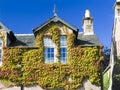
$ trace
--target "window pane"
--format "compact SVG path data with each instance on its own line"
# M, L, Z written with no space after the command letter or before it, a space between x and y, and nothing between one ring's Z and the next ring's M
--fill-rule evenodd
M66 36L60 36L60 46L66 46L67 44L66 40Z
M45 63L53 63L54 61L54 48L45 48L44 55ZM51 51L52 51L52 52L51 53Z
M52 42L54 41L50 40L52 39L48 37L44 37L43 42L44 40L44 46L49 47L54 47L55 45L56 44Z
M54 58L54 54L55 53L51 54L51 57Z
M51 52L54 52L54 48L51 48Z
M50 48L48 48L48 52L50 52Z
M66 55L67 54L63 53L63 57L66 57Z
M60 59L61 63L67 63L67 52L66 48L60 48Z

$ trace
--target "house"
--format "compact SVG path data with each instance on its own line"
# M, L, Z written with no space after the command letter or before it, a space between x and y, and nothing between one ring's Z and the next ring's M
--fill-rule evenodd
M104 86L107 88L104 90L119 90L120 88L120 81L116 78L120 78L118 76L120 73L120 71L119 67L120 69L119 63L120 63L119 61L120 57L119 59L120 53L120 0L116 0L114 7L114 21L112 35L112 37L111 50L110 61L109 66L105 72L106 75L105 76L107 83L106 81L107 86ZM106 77L107 75L107 79Z
M94 34L93 19L90 15L90 11L86 10L85 16L83 20L83 32L79 32L78 28L62 19L57 15L56 10L54 10L54 16L39 26L34 29L33 30L33 34L15 34L4 25L0 22L0 38L1 36L0 44L1 48L0 55L0 66L1 64L0 73L0 81L2 85L0 88L5 88L10 87L14 90L12 87L14 86L18 86L18 88L23 87L27 90L27 87L32 88L33 85L37 85L36 88L39 88L37 89L32 89L35 90L43 90L43 89L51 90L55 88L55 90L100 90L100 71L99 73L100 67L100 63L102 59L103 61L102 45L96 35ZM8 82L6 86L6 83L3 82Z

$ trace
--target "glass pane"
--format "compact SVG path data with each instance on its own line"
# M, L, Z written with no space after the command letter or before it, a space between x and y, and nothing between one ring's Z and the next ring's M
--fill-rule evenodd
M60 59L61 63L67 63L67 52L66 48L60 48Z
M51 48L51 52L54 52L54 48Z
M51 54L52 59L54 56L54 54Z
M50 48L48 48L48 53L50 53Z
M44 55L45 63L53 63L54 61L54 48L45 48Z
M55 43L50 39L52 38L46 37L43 38L44 44L44 46L49 47L54 47L55 45Z
M66 36L60 36L60 46L66 46L67 44L66 40Z
M66 48L63 48L63 52L66 52Z
M66 55L67 54L63 53L63 57L66 57Z
M48 54L48 58L52 57L51 56L49 52Z

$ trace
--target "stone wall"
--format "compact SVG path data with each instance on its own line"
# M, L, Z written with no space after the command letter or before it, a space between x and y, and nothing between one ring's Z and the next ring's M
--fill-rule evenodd
M92 84L91 83L88 79L85 79L83 82L83 87L81 87L78 89L76 90L101 90L101 88ZM22 90L20 86L17 87L17 86L7 88L2 84L0 84L0 90ZM24 87L23 90L45 90L40 87L41 86L34 85L32 86ZM55 90L56 90L56 89L52 89ZM63 90L62 88L61 90ZM59 89L57 89L57 90L58 90Z
M101 90L101 88L92 84L91 83L88 79L85 79L83 82L83 87L82 87L77 90Z

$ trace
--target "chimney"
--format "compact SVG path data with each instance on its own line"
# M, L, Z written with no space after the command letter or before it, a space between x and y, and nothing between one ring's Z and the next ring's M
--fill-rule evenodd
M87 9L85 12L85 17L83 19L83 27L84 35L94 35L93 24L93 19L90 15L90 10Z

